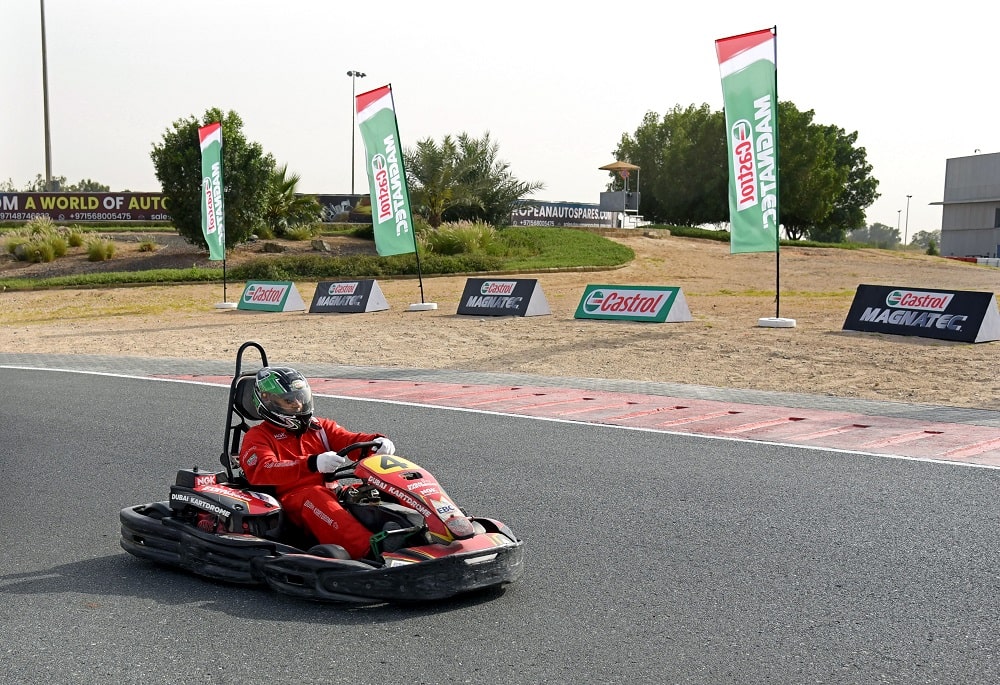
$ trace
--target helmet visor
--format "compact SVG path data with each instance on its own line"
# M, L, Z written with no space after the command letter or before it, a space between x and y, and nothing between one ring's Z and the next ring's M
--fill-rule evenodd
M286 389L272 378L267 378L260 383L260 391L261 403L269 410L279 415L292 416L311 415L313 410L313 401L311 389L306 381L301 379L292 380L290 388Z

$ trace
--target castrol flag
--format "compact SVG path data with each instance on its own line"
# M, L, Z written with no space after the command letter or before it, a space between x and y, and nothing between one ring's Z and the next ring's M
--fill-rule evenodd
M390 84L355 96L358 123L366 153L366 165L370 189L373 227L377 253L382 256L416 252L416 248L401 146Z
M779 233L778 123L776 75L776 29L767 29L716 40L716 48L721 74L728 146L730 219L731 225L731 253L777 252Z
M199 135L202 160L202 229L210 254L209 260L225 260L225 239L222 166L222 132L220 123L213 123L199 128Z

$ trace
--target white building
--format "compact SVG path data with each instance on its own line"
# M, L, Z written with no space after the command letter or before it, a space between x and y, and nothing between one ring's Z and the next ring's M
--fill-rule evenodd
M932 203L943 207L940 253L944 256L1000 257L1000 178L1000 153L993 153L946 159L946 175L943 201Z

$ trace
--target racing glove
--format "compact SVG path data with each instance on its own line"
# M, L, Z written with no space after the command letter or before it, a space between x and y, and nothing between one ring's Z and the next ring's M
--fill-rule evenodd
M315 456L315 470L322 473L329 473L334 471L349 460L335 451L328 451Z
M375 439L380 443L375 452L376 455L391 455L395 454L395 447L393 442L389 439L385 437Z

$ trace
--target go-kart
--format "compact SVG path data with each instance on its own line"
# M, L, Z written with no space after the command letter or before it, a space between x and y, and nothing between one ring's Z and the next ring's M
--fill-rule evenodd
M372 532L370 553L363 559L352 559L339 545L320 545L306 532L287 522L279 502L267 488L249 486L238 464L241 436L260 418L252 399L255 372L243 370L243 352L255 348L266 367L267 355L258 343L250 341L240 347L230 391L221 470L179 469L168 500L127 507L120 511L122 549L137 557L186 570L211 579L251 585L265 585L283 593L316 600L366 603L431 601L513 583L523 572L523 543L502 521L469 515L452 500L430 472L402 456L371 454L378 442L356 443L339 451L345 457L357 452L357 461L350 461L326 478L345 508Z

